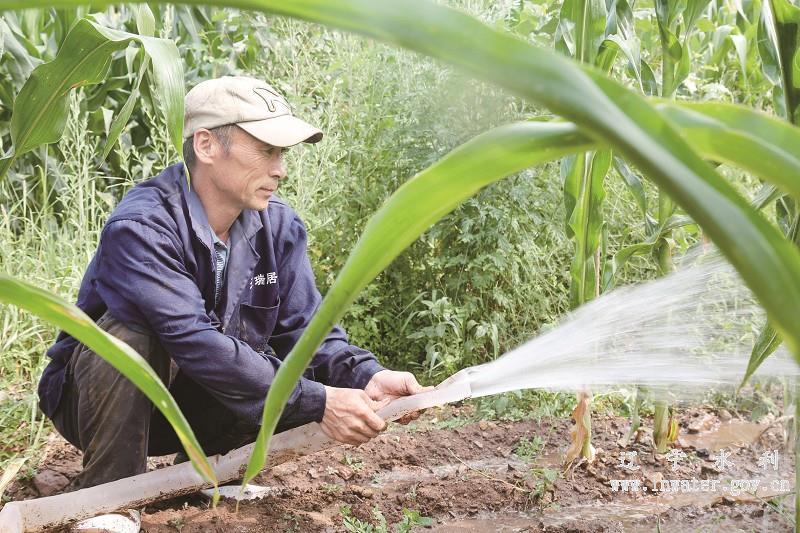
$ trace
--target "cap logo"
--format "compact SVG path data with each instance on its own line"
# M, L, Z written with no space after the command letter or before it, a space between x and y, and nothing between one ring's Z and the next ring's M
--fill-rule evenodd
M286 108L286 109L291 115L291 110L285 100L278 94L266 88L253 88L253 91L264 100L270 112L275 114L278 104Z

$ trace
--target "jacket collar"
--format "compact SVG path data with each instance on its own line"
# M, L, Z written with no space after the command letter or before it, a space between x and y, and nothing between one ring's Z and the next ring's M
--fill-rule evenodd
M179 182L183 195L187 202L192 228L196 235L209 250L213 250L213 239L212 230L206 213L201 201L189 182L183 163L178 163L176 171L176 178ZM232 226L231 231L242 234L246 240L250 241L255 234L264 227L258 211L246 209L240 215Z

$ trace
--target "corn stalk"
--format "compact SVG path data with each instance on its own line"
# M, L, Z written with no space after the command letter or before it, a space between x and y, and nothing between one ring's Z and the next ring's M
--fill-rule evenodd
M603 259L600 253L602 247L603 229L602 207L605 193L603 182L610 167L611 151L592 152L574 154L562 160L561 167L566 218L566 235L574 241L574 255L570 270L570 308L576 308L600 295L599 273ZM555 37L556 49L584 64L593 65L597 61L603 44L606 40L606 6L604 0L565 0L561 8ZM575 451L590 462L594 460L594 448L591 443L591 394L582 390L576 397L578 414L572 413L576 425L571 432L572 443L564 459L569 464L576 458Z

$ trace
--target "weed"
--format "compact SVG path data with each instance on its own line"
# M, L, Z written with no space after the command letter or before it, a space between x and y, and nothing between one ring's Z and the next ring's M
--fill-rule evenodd
M284 533L299 533L300 529L300 525L299 518L293 513L288 512L281 515L281 519L287 522L287 524L284 530Z
M364 468L364 464L362 460L347 453L345 453L340 462L350 468L355 472L360 472Z
M342 488L340 485L332 483L324 483L321 487L324 492L329 495L334 495L342 493Z
M513 454L519 458L526 461L531 462L538 456L544 445L544 440L538 435L536 435L532 438L522 437L518 442L513 451Z
M183 517L181 516L171 518L167 521L167 525L173 528L180 533L185 525L186 525Z
M534 468L529 471L529 476L531 476L532 487L530 491L529 500L538 502L542 502L545 495L553 490L554 483L559 478L559 471L544 467L546 468Z
M410 500L411 501L416 501L417 497L417 490L419 486L419 483L416 483L411 486L410 490L406 493L405 494L406 499Z
M396 523L390 528L385 517L379 507L375 506L372 510L372 515L374 522L370 522L359 519L352 514L352 508L347 505L341 505L340 510L346 531L353 533L409 533L414 526L421 526L426 527L434 524L434 520L428 517L422 517L418 511L403 508L403 516L400 521Z

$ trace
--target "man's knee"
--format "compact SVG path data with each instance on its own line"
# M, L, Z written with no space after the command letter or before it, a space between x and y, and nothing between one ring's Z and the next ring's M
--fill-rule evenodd
M155 332L143 327L126 324L117 319L108 310L97 320L97 326L132 348L148 362L168 387L177 372L177 366L163 348Z

